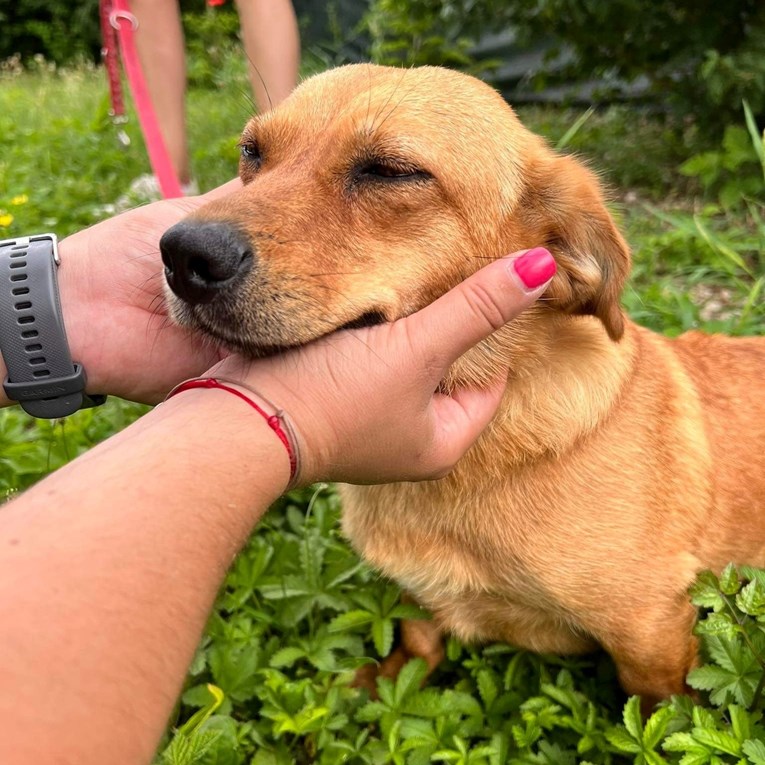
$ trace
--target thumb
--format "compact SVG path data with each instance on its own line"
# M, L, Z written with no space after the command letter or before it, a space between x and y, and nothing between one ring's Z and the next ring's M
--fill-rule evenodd
M499 378L489 387L478 389L460 388L449 395L435 394L432 403L432 415L435 419L433 442L430 458L436 468L437 478L445 475L469 449L492 420L499 406L506 387L506 378Z
M458 358L471 348L518 315L543 293L556 271L556 264L549 251L543 248L535 248L500 259L481 269L430 305L405 319L409 336L413 339L414 349L433 360L434 381L440 380L446 369Z

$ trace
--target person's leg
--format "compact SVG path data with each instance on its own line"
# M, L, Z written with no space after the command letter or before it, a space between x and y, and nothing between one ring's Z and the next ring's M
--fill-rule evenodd
M138 28L135 35L136 45L144 75L162 135L165 141L169 156L181 184L187 184L190 180L190 172L185 124L185 100L186 74L183 33L178 0L131 0L131 9L138 21Z
M237 0L244 44L249 61L249 74L256 103L260 111L265 111L283 101L296 85L300 56L300 45L298 28L294 9L290 0Z

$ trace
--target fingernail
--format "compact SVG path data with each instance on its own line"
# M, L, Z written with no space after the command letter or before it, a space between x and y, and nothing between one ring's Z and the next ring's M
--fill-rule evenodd
M527 289L532 290L544 284L551 279L556 272L556 264L550 252L546 248L539 247L530 250L516 259L512 266Z

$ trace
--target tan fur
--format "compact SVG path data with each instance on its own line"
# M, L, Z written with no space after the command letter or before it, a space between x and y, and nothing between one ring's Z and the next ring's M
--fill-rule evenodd
M177 316L249 351L307 342L373 310L390 320L417 310L496 256L543 244L554 253L560 269L544 300L454 364L445 386L484 384L509 365L508 388L498 415L479 442L448 477L434 482L344 488L343 529L357 550L434 613L437 624L466 640L501 640L540 651L576 653L601 645L615 658L624 689L653 701L681 690L696 653L687 588L700 568L719 569L729 561L765 564L765 341L689 334L673 341L636 326L623 315L618 299L629 270L629 250L606 210L595 176L574 159L556 155L541 139L525 130L501 97L475 79L442 69L396 70L359 64L309 79L280 107L248 124L242 140L263 150L262 168L242 163L243 190L198 212L196 219L230 221L247 231L259 258L244 292L215 307ZM430 181L381 184L358 182L358 170L369 157L400 159L434 176ZM410 648L434 662L441 654L433 630L408 628ZM393 672L401 662L400 652L388 663Z

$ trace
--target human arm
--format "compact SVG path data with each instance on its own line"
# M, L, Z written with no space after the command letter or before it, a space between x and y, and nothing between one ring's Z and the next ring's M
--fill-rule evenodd
M173 705L206 618L226 569L269 504L282 493L290 476L286 451L264 421L236 397L220 390L191 390L174 397L126 430L79 458L0 510L0 673L5 683L0 699L0 761L7 765L36 762L136 764L149 762ZM450 399L433 392L453 360L535 300L542 289L524 290L508 261L496 261L424 311L392 324L335 335L296 352L248 364L228 359L225 372L255 386L287 411L302 442L301 484L321 478L355 481L430 478L444 473L469 446L494 414L504 386L500 382L487 391L462 391ZM343 391L342 397L325 395L331 386ZM371 451L367 446L374 428L377 444Z

